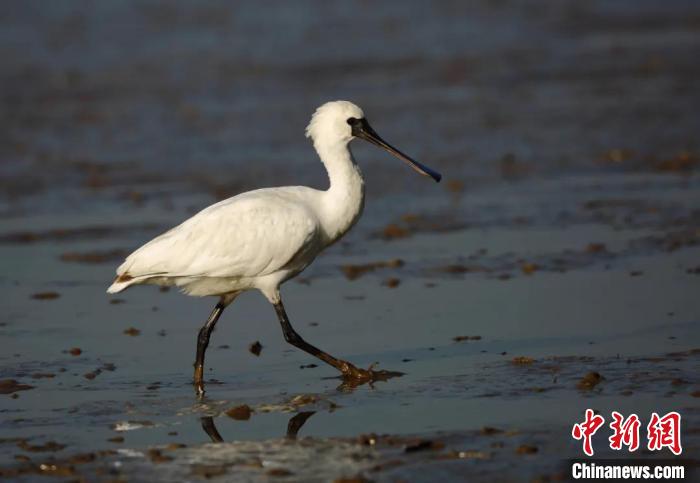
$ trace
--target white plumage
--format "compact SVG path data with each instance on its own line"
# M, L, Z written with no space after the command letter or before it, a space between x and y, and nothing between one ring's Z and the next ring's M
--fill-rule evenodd
M312 200L321 198L321 193L302 186L251 191L223 201L207 208L178 226L149 242L131 254L117 270L118 275L127 274L134 279L124 282L115 282L109 289L113 294L133 284L144 283L179 286L186 294L197 296L218 295L253 288L265 289L275 282L280 283L305 268L322 249L328 240L323 231L319 216L307 206Z
M179 287L185 293L196 296L220 296L220 302L200 334L194 378L199 392L203 392L201 374L204 354L210 333L221 312L241 291L259 289L277 309L287 340L340 369L346 376L361 377L376 375L376 371L363 371L345 362L333 358L304 342L291 328L281 303L278 286L306 268L322 250L336 241L351 228L360 216L364 201L364 182L348 146L352 139L359 137L384 148L411 165L415 170L439 181L440 175L404 155L383 141L369 125L359 107L347 101L336 101L324 104L316 110L306 130L328 172L331 187L324 191L301 186L260 189L244 193L212 205L133 252L117 270L117 277L107 292L117 293L133 285L148 284Z

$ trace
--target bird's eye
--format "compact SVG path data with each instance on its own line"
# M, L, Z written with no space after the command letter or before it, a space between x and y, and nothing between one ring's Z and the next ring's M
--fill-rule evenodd
M359 120L357 118L351 117L346 120L347 124L348 124L352 126L358 123Z

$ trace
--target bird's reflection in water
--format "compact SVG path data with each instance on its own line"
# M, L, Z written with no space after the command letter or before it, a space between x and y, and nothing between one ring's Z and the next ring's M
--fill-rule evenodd
M342 383L335 389L340 392L351 392L360 386L367 384L370 388L374 389L374 383L379 382L383 382L396 377L401 377L405 373L385 370L373 370L374 364L368 369L374 375L373 379L347 379L340 377ZM290 440L295 440L298 432L310 417L316 413L316 411L305 411L297 413L289 419L286 434L286 438ZM202 428L209 437L213 443L225 442L223 438L216 427L213 416L202 416L200 420ZM333 380L338 378L329 378Z
M224 441L217 429L214 422L213 417L209 416L205 416L200 418L202 428L205 432L210 438L213 443L219 443Z
M316 411L306 411L304 412L299 412L289 419L286 434L286 438L292 440L296 440L298 432L306 422ZM209 437L213 443L225 442L223 438L217 429L212 416L206 416L200 418L202 428Z
M296 439L298 431L299 431L310 417L315 414L315 411L308 411L304 412L299 412L288 421L286 436L287 439L294 440Z

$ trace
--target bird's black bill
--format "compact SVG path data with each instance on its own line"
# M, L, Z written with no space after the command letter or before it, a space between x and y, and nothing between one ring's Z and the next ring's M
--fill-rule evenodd
M441 179L441 174L422 164L414 160L386 142L377 134L369 124L366 119L352 119L353 122L349 122L352 128L352 135L359 138L367 141L386 150L398 158L405 162L418 173L432 178L439 183Z

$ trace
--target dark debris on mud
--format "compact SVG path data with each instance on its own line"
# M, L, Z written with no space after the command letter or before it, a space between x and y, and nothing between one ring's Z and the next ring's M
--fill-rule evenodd
M443 432L415 435L398 435L369 433L347 438L296 438L297 430L317 411L333 411L339 407L320 394L300 394L289 398L281 405L261 405L253 407L243 404L223 409L221 413L238 421L246 421L258 412L281 411L291 413L286 440L278 440L223 443L218 439L216 445L186 445L175 443L131 451L128 457L109 449L56 457L42 454L65 451L65 444L52 441L36 442L21 438L5 442L28 454L19 454L14 463L0 468L0 477L15 478L31 475L57 475L100 479L104 476L131 479L137 475L162 481L175 475L187 474L197 478L225 479L235 472L245 472L255 481L273 477L295 476L311 482L322 473L323 480L394 481L413 475L426 482L436 471L448 478L459 478L467 474L477 480L488 480L494 473L517 480L525 472L531 478L559 479L567 473L560 463L562 455L557 436L561 429L485 426L477 430ZM648 357L623 358L619 357L560 356L533 358L521 355L505 362L485 364L483 372L492 392L483 394L484 385L475 375L432 378L413 390L424 392L439 388L433 397L445 397L454 392L466 397L530 398L540 393L553 391L577 393L584 397L594 394L608 394L620 397L636 394L685 394L698 398L700 382L695 369L700 359L700 348ZM113 424L113 429L120 432L133 427L156 427L152 421L133 421ZM684 439L684 447L688 452L700 447L699 435L690 431ZM328 461L330 453L336 466L328 467L310 461ZM122 434L108 439L107 443L124 444ZM212 418L202 418L211 420L208 433L218 435ZM691 420L699 416L689 408L683 412ZM661 456L645 454L645 458Z
M128 226L97 225L93 226L63 228L59 228L41 231L23 231L0 234L0 243L19 244L25 244L45 242L71 242L87 240L99 240L113 237L125 233L132 234L136 232L152 233L164 227L160 225L151 223L145 223ZM86 255L77 255L69 254L68 258L85 257Z
M690 395L700 387L700 376L695 369L700 360L700 348L686 351L669 353L655 357L628 357L553 356L535 359L527 356L517 356L506 362L485 364L483 373L489 375L471 374L463 376L439 377L430 378L426 383L417 385L414 390L427 391L437 397L445 397L453 393L462 394L466 397L503 398L509 399L529 396L534 393L555 392L561 393L575 391L585 398L603 394L626 396L641 394L667 397L674 394ZM439 392L434 391L434 387L441 387Z

